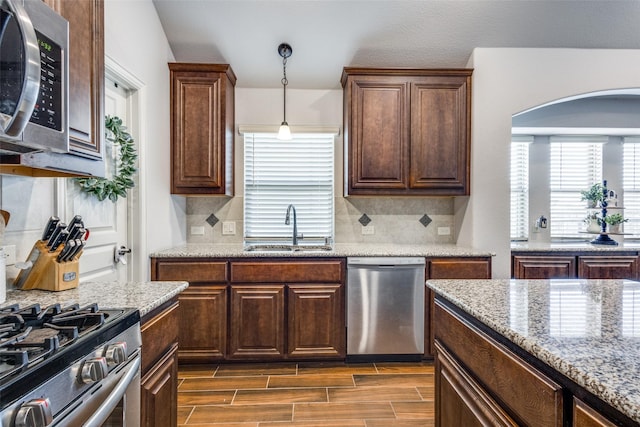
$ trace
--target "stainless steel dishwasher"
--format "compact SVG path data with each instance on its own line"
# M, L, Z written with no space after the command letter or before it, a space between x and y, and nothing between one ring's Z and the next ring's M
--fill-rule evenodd
M348 257L347 262L347 357L352 360L357 359L403 360L421 357L424 352L425 259L421 257Z

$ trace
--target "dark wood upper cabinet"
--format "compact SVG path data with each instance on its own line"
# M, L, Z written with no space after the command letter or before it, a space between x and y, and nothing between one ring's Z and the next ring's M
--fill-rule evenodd
M234 126L234 89L236 78L230 66L225 64L170 63L171 131L171 193L189 195L233 195L233 148Z
M69 21L69 83L68 87L69 95L69 139L71 151L84 156L95 158L103 158L104 128L104 5L103 0L46 0L46 3L62 16Z
M345 178L345 195L468 195L470 175L471 69L378 69L345 67L341 80L344 90Z

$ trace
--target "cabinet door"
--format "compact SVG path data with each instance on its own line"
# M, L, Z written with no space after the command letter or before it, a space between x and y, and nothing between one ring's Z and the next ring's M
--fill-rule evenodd
M517 426L518 424L510 418L506 412L493 400L488 395L442 347L437 345L437 355L435 373L436 426L440 427L477 426Z
M284 285L231 285L231 294L229 340L229 359L266 359L283 358L285 353L285 344Z
M190 194L233 195L233 162L234 92L235 76L228 65L169 63L171 86L171 122L172 194Z
M103 154L104 122L104 5L102 0L47 0L48 4L62 16L69 21L69 132L70 146L73 151L92 157L101 158Z
M405 77L353 76L345 89L345 125L348 151L346 155L348 178L348 193L353 195L366 194L389 194L389 190L406 190L408 186L409 150L409 117L408 113L409 101L409 86Z
M638 280L638 256L582 256L578 257L578 277L586 279L627 279Z
M409 186L411 190L429 190L430 194L469 195L470 131L471 105L470 98L470 76L434 76L413 79L411 85L411 156Z
M141 397L140 401L141 417L141 426L146 427L173 427L177 426L177 394L178 378L177 345L175 343L166 354L141 380Z
M342 284L313 285L309 284L301 284L297 285L288 285L288 358L344 357L346 340L345 331L344 288Z
M512 257L512 276L516 279L551 279L576 278L576 262L574 256L524 256L516 255Z
M227 331L227 285L217 286L212 286L193 284L179 295L180 308L179 313L179 359L181 363L210 363L215 360L223 359L226 353Z

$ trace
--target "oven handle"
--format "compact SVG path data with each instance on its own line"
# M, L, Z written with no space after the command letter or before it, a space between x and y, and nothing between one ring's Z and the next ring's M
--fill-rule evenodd
M95 412L83 425L83 427L99 427L104 423L125 394L128 387L140 370L141 359L140 357L136 357L126 374L122 378L107 398Z

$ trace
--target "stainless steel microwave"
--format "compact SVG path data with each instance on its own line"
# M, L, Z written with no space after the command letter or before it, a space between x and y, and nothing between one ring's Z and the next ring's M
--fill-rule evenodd
M68 54L69 26L67 21L49 7L41 0L0 0L0 154L22 154L43 151L66 154L69 150L68 123Z

